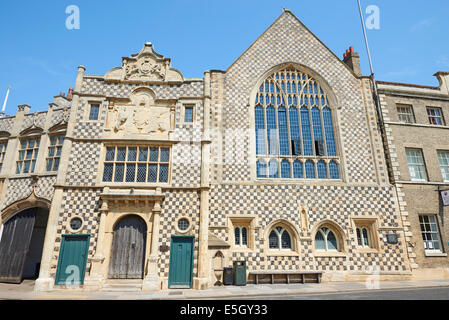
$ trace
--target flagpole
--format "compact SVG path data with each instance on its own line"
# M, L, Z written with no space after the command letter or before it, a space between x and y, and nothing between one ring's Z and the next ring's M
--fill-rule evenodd
M0 115L2 118L5 117L5 110L9 94L9 92L11 87L9 84L8 87L6 95L2 109L1 113L0 114Z
M371 75L370 76L372 80L373 84L374 97L376 104L378 114L379 122L378 120L379 124L383 129L383 116L382 114L380 100L378 95L377 84L375 79L375 75L373 69L372 61L367 37L365 24L363 15L361 7L360 0L357 0L362 26L364 37L369 63Z

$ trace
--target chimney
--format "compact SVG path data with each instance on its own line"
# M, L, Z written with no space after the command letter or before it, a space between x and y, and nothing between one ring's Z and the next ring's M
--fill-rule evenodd
M360 65L360 58L358 53L354 52L354 48L352 45L350 48L345 51L343 58L343 62L349 66L354 72L357 76L361 76L362 75Z
M73 88L69 88L67 96L67 100L72 100Z
M433 75L436 76L439 82L440 86L440 91L445 94L449 94L449 72L437 72L437 73Z

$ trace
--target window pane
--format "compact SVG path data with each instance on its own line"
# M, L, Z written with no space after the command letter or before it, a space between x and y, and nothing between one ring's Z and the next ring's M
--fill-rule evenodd
M144 147L140 147L139 150L139 161L145 161L146 163L148 156L148 148Z
M359 246L362 246L362 241L360 228L358 228L356 229L357 237L357 241Z
M256 154L258 155L262 154L266 154L265 149L265 127L264 112L263 108L259 105L255 108L255 119L256 141Z
M150 164L148 168L148 182L156 182L157 180L157 164Z
M126 152L126 148L124 147L119 147L121 148L117 148L117 159L115 160L120 161L125 161Z
M277 147L277 132L276 127L277 129L275 114L275 108L271 106L267 108L266 107L267 121L267 130L268 144L268 148L269 154L278 154Z
M329 168L330 178L333 179L339 179L339 174L338 165L335 161L331 161L329 164Z
M312 116L313 132L315 141L323 141L321 122L320 110L318 108L314 107L311 112ZM319 150L315 150L317 156L318 155L324 155L324 153L320 153Z
M299 160L295 160L293 164L293 168L294 178L303 178L303 171L302 164Z
M291 178L291 170L289 161L285 160L284 159L281 163L281 174L282 178Z
M273 230L272 230L269 236L269 248L272 249L279 249L279 241L277 233Z
M107 147L106 151L106 155L105 160L108 161L114 161L115 151L115 147Z
M327 107L323 109L323 121L325 133L326 142L327 154L329 156L336 156L336 151L334 135L333 130L332 119L331 110Z
M305 166L306 174L306 178L315 178L315 169L313 161L309 160L307 160Z
M138 164L137 178L137 182L145 182L146 176L146 164Z
M441 171L444 181L449 181L449 152L447 151L438 151L438 157Z
M193 107L185 107L185 117L184 121L187 122L193 122Z
M290 154L289 141L287 123L287 116L285 107L282 106L278 108L278 112L279 134L279 138L280 154L283 155L288 155Z
M128 149L128 161L136 161L137 157L137 148L135 147L131 147L129 148Z
M169 162L169 149L167 148L161 148L160 152L161 150L160 162Z
M274 160L270 160L269 165L269 177L272 178L278 178L279 176L278 164L276 160L272 159Z
M90 107L89 120L98 120L99 106L99 105L92 104Z
M298 116L298 111L296 107L291 107L289 108L290 128L291 139L292 141L296 141L300 142L294 145L298 147L295 148L295 155L299 155L302 153L300 141L299 121Z
M159 170L160 168L159 181L160 182L168 182L168 165L164 164L161 164Z
M108 182L112 181L113 168L113 164L105 164L104 167L103 181Z
M304 155L308 156L312 156L313 154L313 148L311 136L311 132L309 116L309 112L307 108L302 106L301 111L301 119L302 127L303 141Z
M126 167L126 182L134 182L135 180L135 173L136 165L134 164L127 164Z
M327 177L326 165L324 161L322 160L320 160L317 165L318 177L320 179L326 179Z
M327 244L328 250L338 250L337 240L333 232L331 231L330 230L327 236Z
M261 160L258 160L257 163L257 177L260 178L266 178L267 174L266 169L266 165L265 161Z
M234 229L235 245L240 245L240 229L241 228L237 227Z
M51 171L52 165L52 161L53 163L52 159L47 159L46 168L47 171Z
M291 239L289 234L285 229L282 233L281 239L282 245L282 249L291 249Z
M118 163L117 165L116 163L115 172L114 181L117 182L123 182L124 174L124 164L122 163Z
M156 162L158 161L158 158L159 148L155 148L153 147L151 148L150 149L150 157L149 161Z
M414 180L427 180L427 176L423 157L422 152L420 149L406 149L406 151L408 163L410 174L411 179Z
M242 245L247 245L247 229L244 227L241 228L242 238Z
M315 237L315 248L318 250L325 250L325 243L323 235L320 231L318 231Z

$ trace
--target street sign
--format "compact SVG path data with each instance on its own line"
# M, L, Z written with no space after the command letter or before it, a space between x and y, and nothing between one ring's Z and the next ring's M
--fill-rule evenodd
M443 205L446 206L448 206L449 204L449 191L447 190L443 190L445 191L441 191L441 196L443 201Z

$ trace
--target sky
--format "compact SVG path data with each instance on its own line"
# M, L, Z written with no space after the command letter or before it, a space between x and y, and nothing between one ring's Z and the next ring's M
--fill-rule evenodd
M281 14L283 8L289 9L331 50L340 58L350 45L360 54L362 73L370 74L358 8L356 0L228 0L224 1L210 0L107 0L62 0L42 1L20 0L11 1L0 0L0 108L3 103L9 84L11 88L6 109L6 114L15 114L18 105L25 104L32 106L31 112L45 110L56 95L74 86L78 65L85 65L87 74L103 75L112 68L121 65L121 58L138 52L146 41L153 43L156 52L171 58L172 66L181 71L186 78L203 78L204 71L214 69L226 70ZM449 71L449 0L420 1L416 0L361 0L362 8L366 19L371 16L364 11L372 4L379 8L379 28L367 30L376 80L438 86L438 80L432 75L438 71ZM65 10L71 5L79 7L80 21L79 29L68 29L65 22L70 15Z

